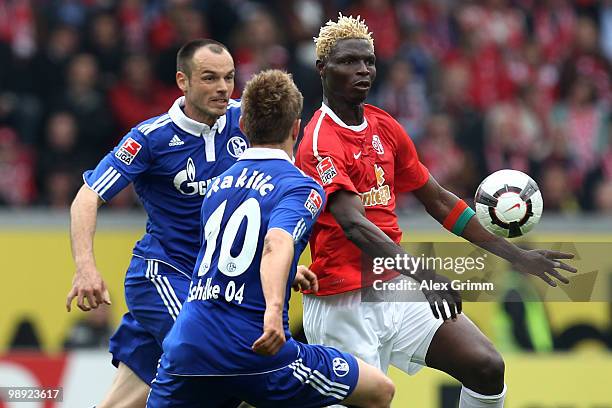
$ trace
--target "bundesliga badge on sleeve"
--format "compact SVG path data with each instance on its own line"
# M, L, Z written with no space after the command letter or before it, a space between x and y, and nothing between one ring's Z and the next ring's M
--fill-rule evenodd
M337 171L334 165L333 161L331 157L325 157L317 164L316 168L319 175L323 184L326 185L330 183L337 174Z
M117 151L115 155L119 160L127 165L130 165L134 159L141 149L143 147L139 143L130 137L125 141Z

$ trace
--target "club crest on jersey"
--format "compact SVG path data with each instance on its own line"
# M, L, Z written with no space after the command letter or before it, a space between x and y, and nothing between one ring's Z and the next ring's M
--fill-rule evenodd
M316 168L321 179L321 182L325 185L329 184L337 174L337 171L334 165L333 161L331 157L326 157L317 164Z
M306 209L310 212L313 218L314 218L322 206L323 201L320 195L315 189L311 189L311 191L304 205Z
M372 141L372 145L375 151L379 154L384 154L384 148L379 136L377 135L373 135Z
M337 357L333 359L332 363L332 367L335 374L339 377L343 377L347 375L349 373L350 369L349 365L346 360L343 359L343 358Z
M115 157L125 164L130 165L134 159L141 149L143 147L139 143L130 137L121 145L121 147L115 152Z
M230 155L235 158L239 158L248 147L247 142L242 138L238 136L233 136L228 142L227 146L227 150Z

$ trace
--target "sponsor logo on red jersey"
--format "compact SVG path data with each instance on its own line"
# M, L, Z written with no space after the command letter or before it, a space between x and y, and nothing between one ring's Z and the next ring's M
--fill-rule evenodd
M333 161L331 157L325 157L317 164L316 168L322 181L323 185L329 184L337 174L337 171L334 165Z
M134 159L141 149L143 147L139 143L130 137L125 141L115 154L116 157L125 164L130 165Z
M359 194L364 207L369 207L379 205L386 205L390 202L391 198L391 192L389 186L384 184L385 180L384 174L385 173L383 168L375 164L374 168L378 187L372 187L369 191L365 192Z

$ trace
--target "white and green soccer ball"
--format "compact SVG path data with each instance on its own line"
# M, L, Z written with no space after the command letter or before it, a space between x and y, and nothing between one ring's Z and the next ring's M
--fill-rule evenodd
M526 174L515 170L500 170L486 177L479 186L475 195L476 216L481 224L489 231L497 235L510 238L522 236L528 232L539 222L543 208L543 201L541 193L535 181Z

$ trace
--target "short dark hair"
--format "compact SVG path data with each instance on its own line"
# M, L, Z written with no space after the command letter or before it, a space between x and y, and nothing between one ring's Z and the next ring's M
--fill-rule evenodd
M247 83L244 90L241 103L242 107L241 111L244 129L252 145L274 144L281 143L285 141L296 119L300 117L303 105L303 97L294 82L291 75L279 70L266 70L252 77Z
M191 75L191 61L196 51L203 47L210 49L213 53L220 54L225 51L229 53L228 49L224 44L212 39L195 39L184 44L179 50L177 54L177 72L180 71L185 73L189 78Z

